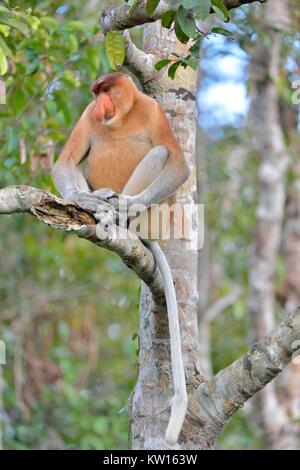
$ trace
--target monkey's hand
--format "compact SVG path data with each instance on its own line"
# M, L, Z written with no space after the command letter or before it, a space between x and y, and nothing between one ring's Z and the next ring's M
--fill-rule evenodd
M95 214L98 213L111 212L113 208L111 203L104 201L106 200L101 200L91 192L86 191L74 190L67 195L67 199L75 202L79 206L83 209L87 210Z
M92 192L91 194L101 202L103 202L112 206L116 209L117 209L119 205L120 195L109 188L102 188Z

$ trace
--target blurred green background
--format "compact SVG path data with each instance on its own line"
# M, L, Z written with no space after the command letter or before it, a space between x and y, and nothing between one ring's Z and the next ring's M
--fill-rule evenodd
M10 449L49 448L114 449L128 447L127 402L135 381L138 343L137 339L139 282L114 254L96 247L84 240L52 230L27 216L15 215L0 218L0 337L7 345L7 364L4 369L4 387L3 391L4 413L2 419L3 447ZM10 51L8 63L9 73L5 78L7 90L7 105L0 106L0 140L1 144L0 187L22 183L54 191L50 172L54 155L53 142L57 154L66 140L70 130L91 98L90 84L101 72L109 70L93 8L86 2L81 0L72 2L50 1L10 1L9 7L16 6L20 16L18 28L11 28L6 38ZM33 16L41 22L35 31ZM0 35L4 31L0 15Z
M0 231L0 337L7 344L7 365L3 368L2 412L0 418L0 445L7 449L126 449L130 440L127 407L137 373L139 281L116 256L74 236L58 232L25 215L1 216ZM4 77L7 104L0 105L0 187L21 183L54 191L50 173L52 165L74 124L91 98L90 84L100 73L110 71L96 17L106 2L77 0L67 1L9 0L0 4L0 49L6 47L8 73ZM234 284L240 285L242 295L218 317L212 326L212 362L214 371L220 370L248 349L248 320L247 315L248 261L254 227L258 191L257 174L259 155L253 149L246 122L251 84L247 70L251 53L256 44L260 12L255 8L245 8L234 13L233 28L237 41L210 37L203 45L199 91L199 118L203 131L198 157L205 162L206 189L205 193L206 213L211 251L212 301L226 295ZM231 420L218 442L219 448L236 449L262 448L265 444L259 431L246 412L240 412ZM295 30L285 38L282 72L278 80L283 108L289 105L292 91L289 82L299 71L300 41L295 39ZM285 134L293 160L299 155L299 138L296 125ZM13 26L1 21L7 7L16 9L18 20ZM285 267L279 256L276 277L279 289L285 278ZM220 83L224 86L228 77L233 89L231 96L228 88L218 89ZM292 183L298 175L290 171L287 182ZM219 90L219 108L211 97ZM134 32L135 40L140 41L141 28Z

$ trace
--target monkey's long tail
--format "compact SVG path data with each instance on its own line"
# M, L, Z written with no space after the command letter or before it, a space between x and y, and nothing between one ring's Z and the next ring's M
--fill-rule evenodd
M166 440L171 445L176 445L186 413L188 401L186 386L184 366L183 362L181 344L178 309L176 295L171 271L165 256L159 245L156 241L150 241L149 245L161 274L164 285L167 307L171 349L171 359L173 376L174 394L171 404L171 413L166 432Z

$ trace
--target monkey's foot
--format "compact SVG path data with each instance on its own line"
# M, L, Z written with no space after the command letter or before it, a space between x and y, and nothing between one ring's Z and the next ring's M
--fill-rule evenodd
M104 226L107 226L118 223L119 216L118 215L117 211L113 210L106 211L106 210L102 211L102 206L103 205L99 204L98 209L94 216L99 223Z

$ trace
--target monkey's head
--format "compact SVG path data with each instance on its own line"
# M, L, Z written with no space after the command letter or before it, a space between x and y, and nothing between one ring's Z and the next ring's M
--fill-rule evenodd
M109 124L115 122L123 117L129 112L132 107L137 89L130 77L125 75L120 72L115 72L106 75L102 75L92 84L91 89L96 98L96 104L94 110L94 116L97 121L105 124Z

